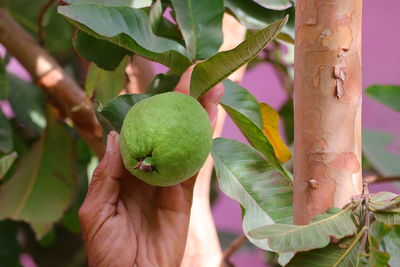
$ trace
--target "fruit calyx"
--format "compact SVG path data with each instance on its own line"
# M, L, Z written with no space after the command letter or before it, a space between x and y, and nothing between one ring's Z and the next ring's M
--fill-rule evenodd
M138 159L138 163L137 164L134 168L146 172L153 172L151 171L155 170L153 166L153 161L152 157L147 157L143 159Z

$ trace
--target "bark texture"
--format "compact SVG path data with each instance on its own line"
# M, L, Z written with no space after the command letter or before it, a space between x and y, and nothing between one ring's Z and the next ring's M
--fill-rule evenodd
M362 0L296 0L295 78L294 99L295 125L294 194L294 218L296 224L306 224L316 215L331 207L341 207L350 201L351 197L362 192L361 160L361 97L362 93L361 60L361 34Z

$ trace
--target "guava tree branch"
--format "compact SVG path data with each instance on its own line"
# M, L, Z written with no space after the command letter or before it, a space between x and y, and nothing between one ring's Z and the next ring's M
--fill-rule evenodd
M4 8L0 8L0 42L7 50L11 54L21 63L30 74L34 82L50 95L54 99L60 104L55 106L61 106L73 122L77 130L92 150L100 157L104 154L104 146L102 142L102 130L96 118L90 101L86 96L84 92L74 80L68 76L53 58L33 40L33 38L19 25L14 20Z
M231 264L229 258L246 242L247 238L245 235L246 234L242 234L239 236L227 247L223 253L223 255L221 263L221 267L229 266Z

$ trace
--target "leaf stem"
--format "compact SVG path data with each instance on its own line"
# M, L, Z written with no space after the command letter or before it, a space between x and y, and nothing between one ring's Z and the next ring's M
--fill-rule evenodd
M56 1L54 0L48 0L46 4L41 8L38 18L38 37L40 46L44 47L45 43L45 39L44 22L45 16L48 11L53 3Z
M366 230L363 235L360 247L360 251L361 253L366 252L366 242L368 237L369 229L370 225L371 213L369 205L369 194L368 185L367 181L364 180L363 185L362 199L363 199L362 205L363 210L365 213L364 228L365 226Z
M346 251L338 260L332 267L337 267L350 252L354 247L360 239L361 238L362 238L367 230L367 227L364 226L357 235L355 239L350 245Z
M374 183L391 182L399 182L400 180L400 176L390 176L386 177L377 175L373 175L364 178L367 183L370 184Z

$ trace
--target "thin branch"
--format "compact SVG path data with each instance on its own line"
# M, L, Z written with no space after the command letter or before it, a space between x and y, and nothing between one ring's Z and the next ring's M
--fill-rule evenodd
M365 181L369 184L377 183L390 182L399 182L400 180L400 176L393 176L385 177L377 175L372 175L374 176L369 176L365 178Z
M104 153L105 148L102 142L102 129L96 118L90 101L86 96L84 92L72 78L68 76L53 58L33 40L33 38L19 25L14 20L4 8L0 8L0 42L6 49L11 54L21 63L30 74L34 82L38 85L59 103L75 125L77 130L89 146L100 158Z
M46 4L44 5L40 11L38 18L38 37L40 46L44 47L45 43L45 39L44 22L45 16L48 11L53 3L56 1L54 0L48 0Z
M231 265L230 260L229 260L232 255L247 241L247 237L243 234L239 236L227 247L227 249L223 252L223 256L221 260L221 267L228 265L229 266Z
M360 246L360 251L361 253L365 253L366 251L366 242L368 237L370 225L371 213L369 207L369 195L368 184L365 180L363 183L363 191L361 196L363 200L363 201L362 205L365 216L364 226L366 227L366 230L363 235Z

